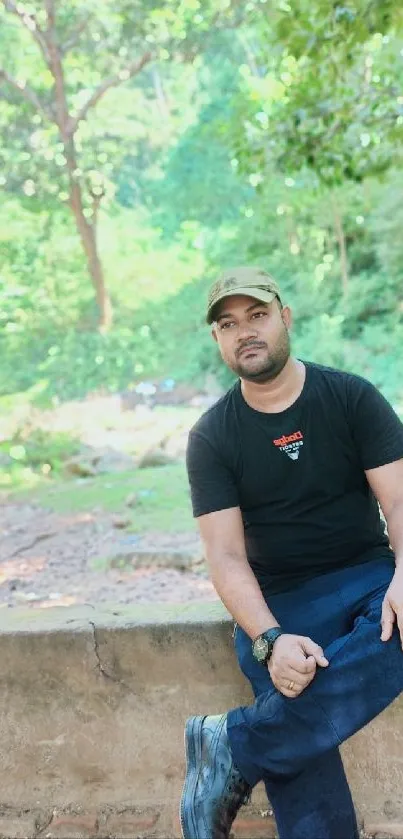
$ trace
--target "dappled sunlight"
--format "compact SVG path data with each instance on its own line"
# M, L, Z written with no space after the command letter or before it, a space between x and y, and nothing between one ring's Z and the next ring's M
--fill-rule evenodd
M67 529L70 525L90 523L94 521L95 515L89 512L83 512L79 512L73 515L69 515L64 517L64 523Z
M53 594L55 595L50 595L48 600L39 600L35 601L35 608L40 608L47 609L57 607L68 607L82 602L80 598L66 595Z
M48 562L45 556L36 556L22 560L17 558L10 560L2 561L0 565L0 585L13 580L16 578L24 580L29 580L33 579L36 573L43 570Z
M79 502L76 512L55 513L45 507L17 502L4 504L2 510L0 553L0 606L35 605L48 608L52 606L102 602L137 603L147 600L177 600L181 602L196 599L214 599L211 583L207 580L201 553L200 540L194 530L172 532L152 530L147 524L152 521L148 509L148 496L144 496L145 510L141 515L143 522L142 533L129 532L130 516L104 510L99 502L97 511L83 509ZM162 478L161 491L173 490L172 473L164 480L164 470L156 469L157 474ZM167 514L172 525L172 512L157 507L154 513L155 521L162 521ZM128 489L124 486L120 498L125 499ZM147 478L147 471L152 476L154 470L143 470ZM55 497L51 494L47 499L49 503Z

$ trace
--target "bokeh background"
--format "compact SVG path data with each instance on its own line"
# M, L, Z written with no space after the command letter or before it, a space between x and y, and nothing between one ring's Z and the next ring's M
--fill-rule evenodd
M401 412L403 408L403 28L403 8L399 0L334 2L323 0L67 0L0 1L0 486L2 493L2 551L0 599L5 607L22 600L56 603L113 596L154 598L161 567L178 575L158 591L166 599L190 580L186 596L213 596L198 560L198 543L191 517L183 459L188 427L233 381L219 358L204 321L206 291L220 270L236 263L260 265L275 275L295 313L294 348L299 357L352 370L370 378Z

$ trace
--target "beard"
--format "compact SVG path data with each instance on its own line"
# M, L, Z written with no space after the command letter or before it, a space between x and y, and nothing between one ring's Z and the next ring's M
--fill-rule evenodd
M267 382L276 378L285 366L290 356L290 341L287 329L284 326L284 330L281 335L276 346L271 350L264 342L250 342L242 347L242 352L249 346L252 352L254 347L258 348L258 355L247 360L242 354L235 357L235 361L229 364L232 370L242 379L252 382Z

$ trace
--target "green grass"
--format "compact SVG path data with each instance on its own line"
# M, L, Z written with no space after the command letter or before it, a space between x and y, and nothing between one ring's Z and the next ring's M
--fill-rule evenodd
M8 468L0 468L0 492L10 493L24 490L33 489L37 486L42 484L44 480L43 476L35 472L30 467L23 467L19 464L15 464Z
M35 488L10 493L13 499L28 502L33 502L61 513L66 513L98 509L121 514L132 522L126 530L139 533L154 530L173 532L182 532L194 529L186 472L183 464L175 464L164 467L144 469L77 480L45 480L37 484ZM133 507L128 507L126 503L128 496L135 494L138 503Z

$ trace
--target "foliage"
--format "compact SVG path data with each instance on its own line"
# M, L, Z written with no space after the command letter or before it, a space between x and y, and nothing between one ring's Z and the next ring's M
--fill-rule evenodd
M257 175L265 171L268 160L273 161L278 169L292 174L308 167L317 183L333 186L350 179L360 183L367 175L382 174L398 159L403 130L402 68L400 62L402 14L401 4L392 0L385 4L368 3L364 0L351 0L348 5L331 4L318 0L292 0L275 4L275 11L268 9L266 21L257 34L257 68L242 67L244 82L233 122L233 132L236 139L238 156L246 169Z
M106 331L112 324L112 307L98 246L97 225L100 206L114 195L115 185L113 178L133 144L143 139L149 121L145 97L150 98L149 87L153 84L159 103L159 111L165 118L169 111L158 65L167 60L190 61L204 46L211 32L222 26L237 26L246 15L237 3L210 0L202 4L197 0L184 0L173 7L171 0L161 0L157 6L144 2L131 3L121 0L111 5L110 0L77 2L61 7L53 0L26 2L4 0L0 12L0 50L5 62L0 75L6 89L0 109L0 124L4 130L5 140L0 156L6 175L1 178L9 191L21 190L26 198L47 197L54 207L64 203L72 213L95 293L100 331ZM142 74L145 68L151 69L145 91L121 90L123 84ZM118 91L112 110L105 101L105 96L112 88Z
M0 487L6 488L31 485L36 486L49 477L56 477L61 474L64 462L78 450L79 442L71 438L68 434L28 427L18 428L11 438L0 442Z
M78 168L76 177L82 184L88 210L92 206L91 191L94 184L101 184L111 196L115 190L111 177L121 164L122 158L134 144L147 138L159 116L154 77L149 66L151 61L158 61L163 66L174 57L181 62L192 56L205 42L206 34L217 27L234 25L239 12L228 3L211 1L202 5L196 0L185 0L174 7L170 0L162 0L157 4L121 1L112 5L109 1L81 0L62 6L58 4L54 28L56 43L62 58L67 106L74 119L80 116L76 148ZM33 199L46 196L49 204L68 199L63 141L51 107L55 93L53 77L48 65L44 39L51 25L42 2L14 4L5 0L4 9L0 11L1 35L0 47L7 73L3 80L6 84L1 110L1 122L4 133L1 163L7 189L20 192ZM129 80L136 74L132 64L147 55L147 71L138 86ZM154 141L161 143L162 136L154 131ZM100 94L95 103L89 103L94 92ZM113 89L106 97L99 88L104 83L107 93Z
M275 274L295 312L294 345L299 356L348 368L369 376L398 404L402 398L402 210L401 133L403 120L401 8L394 0L379 5L353 0L344 6L323 1L248 4L247 22L238 17L237 4L223 2L137 3L95 4L88 0L59 7L58 34L76 41L66 53L66 82L70 106L76 114L107 72L113 74L147 44L156 58L136 79L128 80L101 99L78 128L77 143L85 210L90 209L91 189L97 179L106 192L98 216L99 249L116 315L114 327L108 334L96 333L96 306L86 276L78 237L66 204L63 155L57 134L43 116L36 120L32 104L9 85L0 99L4 196L0 201L0 353L0 394L28 393L31 401L44 403L82 396L89 391L124 390L145 379L180 378L203 385L212 373L226 386L233 379L221 362L203 319L207 287L219 270L232 264L262 264ZM10 13L1 13L0 49L10 73L31 82L46 104L52 96L52 83L27 32ZM349 281L343 285L340 268L340 236L344 237ZM38 0L31 7L38 14L42 7Z

